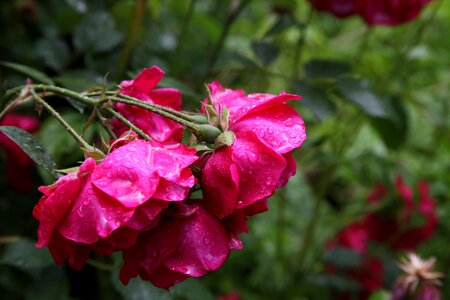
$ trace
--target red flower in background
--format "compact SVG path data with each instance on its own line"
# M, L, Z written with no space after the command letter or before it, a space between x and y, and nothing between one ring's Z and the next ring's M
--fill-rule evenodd
M226 295L220 296L216 299L219 300L239 300L241 299L239 294L236 292L232 292Z
M158 66L153 66L150 68L146 68L137 75L135 79L121 82L120 87L122 88L121 93L141 100L148 103L162 105L179 111L181 108L181 94L178 89L170 88L164 88L154 89L163 77L165 73ZM161 142L170 141L181 142L183 129L181 125L173 121L145 109L130 105L121 103L117 103L115 109L131 122L141 129L155 140ZM129 128L116 119L113 119L112 124L116 134L120 135L129 130Z
M401 177L397 177L395 183L395 192L392 198L388 189L381 185L376 185L368 197L369 204L376 204L382 201L388 201L387 206L379 211L366 214L360 221L354 222L341 229L333 239L327 242L327 249L331 250L337 247L344 247L362 255L364 261L358 268L351 270L345 270L344 275L358 281L363 288L359 294L359 299L367 299L371 292L381 287L384 272L380 260L370 253L368 247L369 243L379 243L394 251L410 251L416 249L419 245L432 236L436 229L438 220L433 199L429 195L428 185L424 182L418 183L418 201L414 201L413 191L406 185ZM423 220L422 224L414 224L414 218L419 218ZM335 273L337 268L328 268Z
M35 184L33 180L32 172L34 169L35 164L21 148L17 144L7 137L4 133L0 132L0 147L4 149L6 153L7 162L6 165L6 176L11 186L16 190L22 192L29 192L34 188ZM15 126L24 130L30 133L33 133L39 130L40 126L38 118L31 116L15 114L8 114L0 122L0 126Z
M110 255L114 251L125 249L133 245L139 232L148 230L157 225L163 211L170 203L184 200L196 180L188 166L197 159L195 151L179 144L162 145L157 143L137 140L118 148L108 155L98 166L92 158L87 159L80 167L78 172L71 173L59 179L53 185L40 187L40 190L44 195L34 209L33 215L39 222L37 247L47 246L58 264L63 263L68 257L71 267L79 268L83 265L93 250L102 255Z
M326 11L331 13L338 17L347 17L353 15L360 15L369 26L378 25L385 25L392 26L401 24L409 21L417 17L425 6L433 0L380 0L376 1L368 0L311 0L312 5L319 11Z

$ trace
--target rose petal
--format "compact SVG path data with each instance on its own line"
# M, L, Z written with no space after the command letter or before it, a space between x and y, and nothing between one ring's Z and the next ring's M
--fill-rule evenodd
M160 266L153 274L148 274L144 271L140 271L140 275L142 279L150 281L155 286L160 288L167 289L175 284L179 283L185 280L191 276L182 273L171 270L164 266Z
M179 90L172 88L158 88L160 89L155 89L150 92L149 95L152 100L156 104L168 107L179 111L181 108L182 102L181 97L181 93Z
M255 132L260 140L279 154L284 154L301 145L306 138L306 135L304 123L295 109L285 104L279 104L279 105L265 109L256 111L252 113L245 115L232 125L230 129L235 133L242 131L251 131Z
M286 166L286 161L284 157L270 149L259 140L255 133L251 132L241 132L236 134L236 139L232 147L233 152L232 157L238 167L239 173L239 191L237 208L242 208L250 205L259 200L264 199L272 195L275 190L281 175Z
M168 201L182 201L186 199L190 191L190 188L196 184L196 178L192 174L192 173L188 168L182 170L180 178L176 182L172 182L162 178L159 183L158 187L153 196L153 198Z
M143 93L149 93L159 82L163 78L165 73L157 66L153 66L149 68L145 68L132 80L122 81L120 84L124 91L134 91L136 90Z
M129 221L133 214L135 208L129 208L125 207L118 202L108 196L95 191L92 187L90 179L87 179L82 188L81 192L74 203L72 208L61 222L58 228L61 234L66 238L80 243L84 243L88 244L96 242L100 238L104 238L110 235L116 229L124 225Z
M197 210L191 217L184 219L183 227L180 236L177 249L165 262L165 266L171 270L195 277L201 276L205 274L209 271L218 269L224 262L230 253L228 237L223 227L216 218L205 211L200 205Z
M218 217L222 218L230 214L236 207L239 189L239 178L238 169L232 158L232 151L230 147L223 147L214 152L214 153L208 160L203 170L202 179L202 184L204 195L204 207L209 211Z
M150 162L152 150L148 142L137 140L115 150L107 156L97 167L92 175L92 184L99 190L116 200L125 207L132 208L140 205L149 199L156 190L159 180L155 173L155 166Z
M284 186L288 183L289 179L296 174L296 163L295 159L291 153L282 154L286 161L286 166L282 173L280 177L280 179L277 185L277 188L280 188Z

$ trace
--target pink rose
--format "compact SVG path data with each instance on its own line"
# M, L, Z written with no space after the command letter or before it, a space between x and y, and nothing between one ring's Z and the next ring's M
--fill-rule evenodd
M34 163L22 149L17 144L7 137L4 133L0 132L0 147L5 150L7 159L6 166L6 177L13 188L18 191L23 192L29 192L34 188L35 184L32 174L34 167ZM15 126L24 130L30 133L33 133L39 130L39 121L37 117L15 114L8 114L0 122L0 126Z
M39 222L37 247L47 246L58 264L63 263L68 257L71 267L79 268L83 265L93 250L102 255L109 255L114 251L125 249L134 244L139 232L151 229L157 225L163 211L170 203L183 201L196 181L188 166L196 160L195 150L179 144L165 144L136 140L114 150L98 164L90 157L80 167L78 171L59 178L53 185L39 187L44 195L34 209L33 215Z
M138 74L135 79L121 82L120 87L122 88L121 93L141 100L148 103L155 104L168 107L179 111L181 108L181 94L177 89L171 88L164 88L154 89L159 82L164 77L164 72L157 66L145 69ZM183 129L181 125L173 121L142 108L121 103L117 103L115 109L126 118L155 140L161 142L170 141L181 142ZM112 124L115 132L118 136L130 129L114 118Z
M298 113L284 102L300 99L300 96L283 93L277 96L269 94L253 94L245 95L242 90L225 89L217 82L213 82L209 87L212 100L215 109L219 115L226 109L229 111L229 118L228 127L223 130L231 131L234 135L234 141L232 145L222 147L215 151L206 162L202 175L202 182L204 197L209 200L204 204L208 210L220 218L230 215L236 209L246 210L251 209L251 214L255 214L267 209L266 200L274 193L276 189L285 185L289 179L296 171L296 164L290 151L300 146L306 137L304 123Z

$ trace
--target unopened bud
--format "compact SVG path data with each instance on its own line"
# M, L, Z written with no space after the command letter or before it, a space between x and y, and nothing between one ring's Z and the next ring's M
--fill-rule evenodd
M200 141L205 142L210 144L214 144L217 138L222 132L216 127L210 125L204 124L198 126L195 134L199 140Z
M208 124L208 120L206 116L202 114L193 114L185 117L185 119L191 122L198 124Z

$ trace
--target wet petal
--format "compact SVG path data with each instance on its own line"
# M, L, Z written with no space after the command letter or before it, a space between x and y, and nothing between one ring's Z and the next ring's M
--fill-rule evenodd
M80 243L84 243L88 244L96 242L100 238L104 238L110 235L112 231L126 224L133 215L134 209L125 207L118 202L104 194L95 191L92 186L89 178L83 185L81 193L77 198L72 208L61 222L58 228L61 234L66 238Z
M230 253L228 237L223 227L216 218L209 214L199 205L198 210L190 217L183 220L184 221L177 249L166 261L165 266L173 271L196 277L204 275L209 271L218 269L224 262Z
M238 169L232 158L232 151L230 147L223 147L213 153L212 155L208 160L203 170L202 177L202 184L204 195L204 207L209 211L218 217L222 218L230 214L236 207L239 189L239 178Z
M92 174L92 183L98 189L116 200L125 207L135 207L142 204L150 198L156 190L159 180L155 173L155 166L151 164L149 151L151 151L150 146L148 142L137 140L115 150L105 158Z
M157 66L153 66L149 68L145 68L132 80L122 81L120 84L124 91L138 91L144 93L149 93L159 82L163 78L165 73Z
M236 140L232 147L233 152L232 157L238 167L239 173L239 183L238 208L243 208L272 195L276 188L282 173L286 166L286 162L283 156L275 152L260 141L254 132L241 132L236 135Z
M242 131L251 131L255 132L261 141L278 153L283 154L288 152L300 146L306 138L306 135L304 123L295 109L285 104L280 104L276 106L261 110L261 109L244 116L237 122L231 126L231 130L236 133Z

